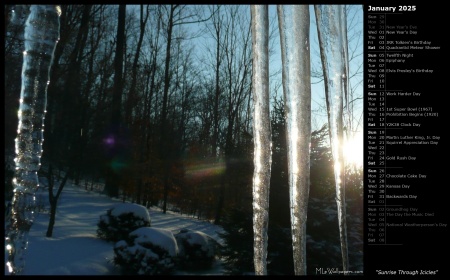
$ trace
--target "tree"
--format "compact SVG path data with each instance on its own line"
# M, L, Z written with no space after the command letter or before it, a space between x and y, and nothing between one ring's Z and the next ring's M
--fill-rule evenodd
M290 216L289 193L288 168L287 155L288 157L286 137L287 136L283 97L279 98L274 97L272 102L271 115L272 143L272 162L270 182L270 210L269 215L270 225L275 223L283 227L290 228ZM269 247L271 243L269 242Z
M250 23L242 12L243 7L237 6L227 6L227 15L225 20L224 39L224 51L225 55L223 67L224 93L224 106L225 120L222 143L222 154L225 160L226 168L222 176L219 188L217 206L214 223L219 225L225 201L226 191L226 185L231 185L228 180L232 177L232 159L236 154L236 140L242 132L239 121L241 111L244 107L246 98L250 98L251 88L251 30Z
M206 25L206 27L210 33L214 41L215 48L212 54L214 57L212 64L214 71L214 83L212 107L213 107L212 116L213 122L212 127L211 152L211 156L217 157L219 144L219 121L220 117L219 112L220 98L222 94L221 77L221 69L222 63L224 59L223 34L224 16L221 12L223 10L220 6L218 7L212 6L211 11L213 15L212 18L212 29L209 21Z
M114 79L112 108L110 121L111 131L112 150L113 156L120 156L120 150L124 148L120 142L124 136L124 128L121 124L121 108L123 84L122 78L123 72L123 58L125 34L125 27L126 5L124 4L119 5L117 33L117 42L114 63ZM119 165L115 170L112 165L114 158L113 157L109 159L107 170L108 171L106 178L105 189L107 194L112 197L118 197L119 193L119 182L121 173Z
M140 5L139 30L139 36L137 45L134 57L131 71L132 77L129 93L127 99L127 104L125 114L125 119L127 124L131 125L131 121L133 113L133 110L136 106L136 86L138 74L139 60L141 54L141 50L144 38L147 23L149 16L149 5L147 5L144 14L144 5Z
M80 59L84 50L84 44L81 42L74 42L76 38L81 39L85 34L89 13L84 14L84 28L81 27L80 21L86 8L81 6L73 5L63 5L61 8L60 25L61 35L54 54L54 63L50 74L52 82L48 88L48 96L47 115L45 121L47 141L44 142L45 158L54 161L58 165L69 160L68 154L71 158L73 154L70 148L74 148L76 134L74 133L75 125L79 124L78 118L80 113L74 110L75 108L74 104L78 103L81 87L79 82L83 79L77 80L80 75L81 60ZM67 93L62 96L61 92L65 92L63 88L67 88ZM65 121L56 121L60 119Z
M164 73L164 84L160 126L161 135L160 142L160 157L163 162L163 182L164 186L163 203L163 212L166 213L167 207L167 203L170 185L169 184L169 172L171 164L171 159L173 156L172 152L168 145L168 123L167 119L168 115L168 98L169 88L171 81L170 69L171 59L171 51L174 27L182 25L202 22L209 20L199 18L198 12L189 11L185 5L177 5L173 4L168 7L164 6L163 7L165 11L166 21L163 21L163 24L167 24L165 27L167 43L166 41L166 53Z
M146 6L145 13L144 17L144 5L140 5L139 30L139 36L131 70L131 83L129 93L126 102L127 102L125 112L125 121L129 128L134 128L133 119L137 119L136 115L138 115L138 102L137 89L137 84L139 65L139 60L141 53L141 49L143 44L146 27L150 14L149 5ZM145 137L139 137L141 142L136 143L132 146L139 150L135 152L139 154L139 159L136 160L140 163L144 162L145 152L142 151L143 146L144 146L142 142ZM137 188L136 201L139 205L141 203L142 183L141 179L135 180L137 181L131 180L132 184L137 183ZM129 129L132 134L132 138L138 137L137 133L134 129ZM145 128L139 127L138 131L142 132L146 130Z
M48 189L49 193L50 211L50 215L49 222L46 234L46 237L52 237L56 216L57 203L60 196L69 176L71 172L71 170L67 171L65 175L58 188L56 195L53 192L55 180L54 179L52 165L51 163L48 168L47 178L49 184Z
M92 5L85 5L83 8L79 29L76 38L75 45L69 57L68 73L65 87L67 90L66 96L64 99L66 111L65 117L67 118L66 124L71 124L65 126L68 144L71 149L67 152L70 154L69 158L70 168L74 169L76 177L75 180L75 184L79 184L80 171L83 155L84 146L86 141L86 134L79 133L83 129L88 109L88 106L81 106L86 103L87 96L82 94L81 72L84 53L88 36Z
M137 164L136 171L138 177L137 179L136 202L145 204L151 199L145 194L150 192L150 188L156 189L154 183L160 180L158 176L161 163L160 164L159 154L157 146L159 145L157 136L154 132L158 122L156 121L158 114L157 103L155 97L159 90L158 81L159 63L158 59L161 47L160 44L161 25L162 20L161 16L161 7L159 6L153 10L153 17L154 21L151 23L157 26L151 29L149 37L149 45L147 49L151 52L148 54L149 60L144 62L143 75L146 79L144 88L143 105L135 118L136 125L134 127L135 131L134 135L140 139L136 149ZM152 201L157 200L154 195ZM146 173L146 177L141 175ZM147 10L147 14L151 11Z
M224 266L227 272L232 275L247 274L252 272L254 268L253 257L253 237L251 211L250 211L244 207L231 209L225 214L222 226L225 233L219 233L219 235L225 242L224 246L222 246L221 251L224 261Z

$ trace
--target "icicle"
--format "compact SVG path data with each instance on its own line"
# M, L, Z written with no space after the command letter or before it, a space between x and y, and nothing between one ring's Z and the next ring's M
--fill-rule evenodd
M345 9L342 12L341 18L340 18L342 36L343 40L342 41L343 52L344 66L345 66L343 80L344 84L344 88L345 102L347 108L349 108L349 106L348 106L350 102L349 97L350 99L349 92L349 62L348 47L347 26L347 15Z
M348 69L348 64L346 60L348 57L347 52L346 33L345 20L344 5L316 5L315 10L324 77L328 108L328 120L330 132L330 139L334 164L334 168L336 187L336 197L338 214L340 238L343 266L344 274L348 269L348 252L346 222L345 195L345 183L343 147L343 103L344 95L347 91Z
M256 275L267 275L267 270L268 222L269 200L270 175L271 171L271 131L269 111L269 83L268 32L269 28L268 21L268 5L251 5L252 29L253 74L252 79L254 110L253 120L254 140L254 166L253 189L253 220L254 242L254 266Z
M348 95L350 94L349 89L349 64L348 49L347 26L347 17L346 6L343 4L340 19L339 17L341 30L342 40L342 53L344 68L342 77L343 83L344 107L345 111L343 114L343 125L347 127L347 134L353 131L351 125L351 112L350 103L349 99L352 98Z
M310 153L311 131L311 99L309 31L310 27L309 5L277 5L282 55L282 73L286 120L289 177L291 224L295 275L306 275L306 225L310 178Z
M31 5L29 14L24 31L25 47L23 54L22 79L18 117L19 117L17 135L15 142L15 175L13 181L14 192L10 219L6 229L6 237L5 244L8 255L7 265L9 273L13 275L20 274L24 268L24 256L27 246L28 233L34 221L35 193L39 186L37 173L40 167L40 158L42 154L43 132L43 127L46 105L46 94L49 81L49 73L56 44L59 38L59 21L60 7L53 5Z

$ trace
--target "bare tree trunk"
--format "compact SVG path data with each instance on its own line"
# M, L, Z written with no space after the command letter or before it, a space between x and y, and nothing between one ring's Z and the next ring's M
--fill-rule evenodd
M81 133L81 129L83 128L87 113L87 106L82 106L88 102L86 102L87 96L82 96L81 91L82 84L80 76L82 62L83 52L86 45L90 16L92 5L85 5L83 12L81 21L74 50L71 54L70 61L67 90L72 99L67 104L67 109L70 113L69 117L72 119L72 126L68 132L71 149L72 158L69 158L71 164L73 164L75 184L79 184L82 160L84 148L85 138ZM81 106L81 113L77 111Z
M56 195L53 194L54 184L54 180L53 176L52 165L50 164L47 177L49 184L48 188L49 192L50 212L50 216L49 223L46 234L46 237L52 237L56 216L57 203L61 193L66 183L70 173L72 169L69 170L66 174L59 186Z
M225 58L225 80L227 84L225 89L227 105L226 109L227 117L227 122L224 153L226 165L225 171L222 175L219 191L218 204L216 210L215 224L220 224L225 197L226 185L233 174L231 173L232 157L235 150L234 146L236 142L234 135L237 124L237 116L239 113L240 106L247 95L251 86L251 80L250 76L251 70L250 54L251 34L251 26L246 24L239 15L241 11L239 6L234 6L226 9L228 12L225 27L224 50ZM244 30L249 32L242 32Z
M149 9L148 4L144 18L144 5L140 4L140 30L138 42L133 62L132 69L132 79L128 98L127 99L127 105L125 115L125 120L130 127L133 113L133 109L136 102L135 97L136 99L136 88L137 78L138 64L142 45L145 33L145 29L149 16Z
M216 42L216 50L215 73L215 90L213 112L213 117L214 121L213 126L212 152L212 157L217 157L218 142L219 132L219 104L221 91L220 88L220 69L222 60L221 49L221 34L222 28L220 14L218 14L216 19L214 16L213 20Z
M127 101L125 116L125 120L129 128L132 126L133 113L133 109L136 103L136 90L137 78L138 64L142 45L145 32L145 28L149 17L149 6L147 5L146 13L144 19L144 7L141 3L140 8L140 30L138 42L136 50L132 67L132 79L129 94ZM141 204L142 182L141 176L135 180L137 185L136 196L136 203ZM144 160L144 151L139 152L139 163L142 163ZM142 145L136 149L142 149ZM146 139L143 135L142 138Z
M161 159L163 162L163 182L164 186L163 193L163 213L166 213L167 207L167 203L169 188L169 183L168 185L169 177L169 169L170 165L168 155L169 151L167 145L167 115L168 111L167 107L168 103L168 93L170 80L170 76L169 69L171 57L171 46L173 26L173 20L174 12L178 5L171 5L170 10L168 22L167 33L166 57L165 61L164 82L163 101L162 105L161 118L161 130L160 151Z
M112 105L111 126L111 134L115 137L116 145L121 136L121 129L119 128L121 117L121 108L122 98L123 82L122 77L123 73L123 59L125 35L125 25L126 5L124 4L119 5L117 37L117 43L114 64L115 71L114 78L114 88ZM114 170L109 162L108 163L105 186L105 190L110 197L118 197L119 193L119 188L120 170Z
M182 25L207 21L209 19L198 19L198 14L192 13L181 16L185 6L179 5L170 5L168 13L168 22L164 22L167 26L167 35L166 54L164 74L164 83L163 98L161 114L161 129L160 150L160 154L163 165L163 180L164 184L163 197L163 213L166 213L168 195L170 186L169 185L170 168L173 160L173 156L174 152L169 149L168 142L168 123L167 119L168 113L168 96L171 79L170 71L172 38L174 27L178 25Z

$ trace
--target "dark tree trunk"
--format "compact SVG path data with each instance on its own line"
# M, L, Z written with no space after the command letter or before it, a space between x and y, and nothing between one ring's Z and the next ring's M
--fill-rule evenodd
M127 99L127 105L125 115L125 119L128 125L131 126L134 105L136 104L136 88L137 80L138 64L142 45L144 37L146 24L149 16L148 5L145 17L144 19L144 9L143 5L140 5L140 32L137 46L133 62L132 69L132 79L128 98Z
M57 202L70 174L71 170L70 170L66 173L64 178L62 182L60 184L57 191L56 195L53 194L54 184L52 165L50 164L47 177L48 179L49 184L48 188L49 192L50 212L50 216L48 228L46 233L46 237L52 237L56 216Z
M118 140L121 139L122 133L120 127L123 83L122 77L123 73L123 59L125 36L125 25L126 5L124 4L119 5L117 37L117 43L114 64L115 71L114 78L112 109L110 133L114 138L115 145L117 145ZM112 162L108 162L105 186L106 194L111 197L119 197L119 190L120 170L114 170L112 167ZM116 146L112 152L115 153L119 147Z
M167 207L167 203L169 188L168 180L169 174L169 160L167 140L167 112L168 94L170 79L169 69L171 56L171 45L173 25L173 17L176 6L171 4L167 33L167 43L165 64L164 81L164 87L162 108L161 117L161 126L160 153L161 159L163 163L163 180L164 184L163 197L163 213L166 213Z

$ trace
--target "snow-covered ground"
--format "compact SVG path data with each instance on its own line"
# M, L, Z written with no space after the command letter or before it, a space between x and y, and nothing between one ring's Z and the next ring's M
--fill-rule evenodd
M48 193L47 189L43 189L36 194L38 204L43 204L43 209L37 215L30 232L28 249L26 249L24 275L121 275L120 268L113 264L114 253L113 249L115 243L106 241L97 237L97 224L106 211L120 204L122 200L112 199L95 191L86 191L84 187L74 186L68 182L64 189L58 202L56 221L53 232L53 237L49 238L45 237L49 219ZM316 267L339 267L341 260L336 220L336 205L333 199L327 200L310 198L309 217L316 217L308 226L308 248L310 273L314 273ZM218 233L223 229L211 223L169 211L165 215L160 208L149 208L151 227L168 230L174 234L179 233L181 229L187 229L204 233L210 236L220 243L223 243ZM348 222L349 256L352 270L363 270L362 255L362 221L359 216L350 215ZM219 258L209 270L186 271L178 270L172 274L179 275L223 275L224 271ZM5 271L7 275L7 268L5 264Z
M96 237L97 224L101 215L105 214L107 210L122 202L118 200L114 200L104 195L93 192L89 192L80 187L74 186L68 183L65 187L58 202L57 215L52 238L45 237L48 225L49 212L39 212L30 231L28 248L25 257L25 267L22 275L120 275L119 268L113 265L114 253L113 249L114 243L102 240ZM206 221L199 220L168 211L165 215L159 208L150 208L151 226L157 228L169 230L173 233L178 233L180 229L185 228L192 230L200 231L209 235L220 242L220 238L217 232L221 231L221 228ZM219 275L224 274L219 259L210 270L198 271L175 271L175 275ZM47 191L37 192L37 199L45 202L49 199Z

